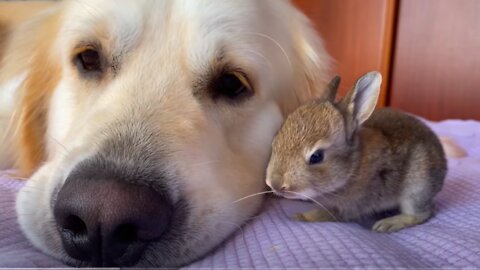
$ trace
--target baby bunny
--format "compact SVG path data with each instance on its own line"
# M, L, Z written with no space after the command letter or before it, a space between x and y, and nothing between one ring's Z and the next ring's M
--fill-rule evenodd
M342 100L335 102L336 92L341 79L336 76L330 83L325 97L301 106L288 117L272 143L272 153L267 170L267 184L278 195L292 199L312 198L325 207L298 214L296 218L303 221L320 221L351 220L393 209L399 209L399 214L379 220L373 225L372 229L379 232L392 232L426 222L433 214L433 198L442 188L447 169L445 155L438 138L426 125L412 116L390 109L381 109L374 111L380 90L381 76L379 72L370 72L361 77Z

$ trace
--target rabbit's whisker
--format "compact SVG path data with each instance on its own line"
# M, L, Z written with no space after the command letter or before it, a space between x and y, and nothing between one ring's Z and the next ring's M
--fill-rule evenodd
M249 198L260 195L264 194L273 193L273 191L264 191L262 192L254 193L241 198L236 200L237 201L232 202L235 203L237 203L238 202L246 199Z
M334 214L325 207L325 206L313 198L309 196L305 195L301 193L290 191L284 191L286 192L295 194L301 196L310 200L319 206L323 209L335 220L337 220L337 219Z

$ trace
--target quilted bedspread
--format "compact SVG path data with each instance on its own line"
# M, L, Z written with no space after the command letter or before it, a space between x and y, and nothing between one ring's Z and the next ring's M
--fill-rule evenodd
M466 158L449 160L449 172L443 189L436 198L436 216L425 224L391 234L374 233L358 223L302 223L291 220L290 216L301 209L312 208L309 203L270 198L265 201L262 211L211 253L186 267L197 268L316 268L322 267L349 268L423 268L480 267L480 123L472 121L449 121L428 124L439 134L446 135L458 142L469 153ZM15 195L24 182L9 178L0 172L0 267L66 267L62 263L45 255L33 248L18 228L14 208Z

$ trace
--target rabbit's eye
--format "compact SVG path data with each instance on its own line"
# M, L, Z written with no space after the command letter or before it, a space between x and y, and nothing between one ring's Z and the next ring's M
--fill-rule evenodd
M324 160L324 154L323 150L317 150L310 156L309 160L309 164L312 165L320 163Z

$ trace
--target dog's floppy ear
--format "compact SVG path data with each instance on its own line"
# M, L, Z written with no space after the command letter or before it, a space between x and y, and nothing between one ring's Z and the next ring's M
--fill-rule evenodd
M29 176L38 168L40 164L46 157L46 140L48 105L52 94L58 82L61 75L61 69L59 59L55 54L53 46L59 27L60 14L50 14L39 22L34 31L35 37L22 37L35 44L34 50L28 64L29 71L21 89L20 104L18 111L19 116L16 136L18 151L17 159L15 164L18 169L21 176Z
M292 60L293 64L295 80L293 92L294 96L284 109L288 113L307 101L322 96L329 77L329 69L331 60L325 49L321 39L305 15L295 9L292 13L290 28L293 34L293 50L294 56Z

